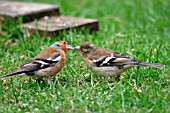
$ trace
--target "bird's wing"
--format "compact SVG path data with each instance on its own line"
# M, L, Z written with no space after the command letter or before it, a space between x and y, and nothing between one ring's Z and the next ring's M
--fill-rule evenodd
M118 52L110 52L110 54L106 53L108 54L105 54L96 55L89 57L90 61L91 59L97 67L110 66L121 66L135 64L140 63L137 61L133 60L128 56L125 55Z
M2 76L0 78L4 78L10 76L19 74L23 74L34 75L34 72L38 70L44 69L50 67L54 64L57 64L61 58L60 53L58 52L54 52L56 53L51 54L47 59L35 58L31 60L23 65L18 69L12 72Z
M60 53L58 52L56 52L52 54L46 59L36 58L27 63L20 67L27 70L28 71L33 71L46 68L47 68L52 66L50 65L57 64L61 58Z
M34 71L38 70L41 65L38 63L36 63L34 59L32 60L31 60L25 64L20 67L20 68L9 73L2 76L0 76L0 78L5 78L11 76L17 75L20 74L25 75L29 74L30 75L34 75Z

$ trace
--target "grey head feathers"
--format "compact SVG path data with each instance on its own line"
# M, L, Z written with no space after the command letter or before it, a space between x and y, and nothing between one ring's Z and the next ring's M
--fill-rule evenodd
M58 44L56 43L58 42L56 42L52 44L48 47L55 49L62 49L60 45Z

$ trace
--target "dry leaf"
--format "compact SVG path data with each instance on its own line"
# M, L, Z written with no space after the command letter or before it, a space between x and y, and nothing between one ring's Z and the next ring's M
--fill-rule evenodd
M9 40L5 42L5 46L6 45L14 43L14 40L13 39L9 39Z
M31 113L27 111L27 112L24 113Z
M152 58L154 58L154 55L157 51L156 47L152 52Z
M135 88L136 91L140 93L142 93L142 90L138 88Z
M120 33L115 34L116 39L117 38L121 38L125 37L125 35L119 32Z
M87 73L83 76L88 77L91 75L88 73Z
M3 81L2 85L5 86L7 85L7 80L3 79Z
M8 91L9 87L7 86L5 90Z
M157 51L157 50L156 47L152 52L154 55Z
M21 54L20 59L26 59L28 57L24 55L22 55Z
M1 16L0 18L0 22L4 22L5 21L4 17Z

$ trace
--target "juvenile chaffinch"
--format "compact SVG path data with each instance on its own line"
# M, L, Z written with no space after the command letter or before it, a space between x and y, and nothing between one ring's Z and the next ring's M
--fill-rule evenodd
M89 69L93 72L98 74L102 76L116 76L116 80L119 80L120 74L124 72L126 70L133 66L150 66L156 68L160 68L164 65L160 64L156 64L145 62L141 62L133 59L128 56L125 55L118 52L113 51L108 49L94 46L92 43L88 42L84 42L81 46L76 47L75 49L79 51L79 53L82 57L84 61L84 62L88 69Z
M47 78L47 81L49 85L50 83L50 78L51 76L56 74L62 69L64 65L66 60L66 56L65 55L68 50L75 49L72 46L67 44L67 42L63 41L58 41L60 42L56 42L51 45L46 49L40 53L35 57L34 58L23 65L18 69L11 72L2 76L0 76L0 78L3 78L11 76L20 75L28 75L32 77L41 78Z

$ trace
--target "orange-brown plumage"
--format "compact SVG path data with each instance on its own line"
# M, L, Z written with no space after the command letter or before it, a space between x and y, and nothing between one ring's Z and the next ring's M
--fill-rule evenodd
M48 83L50 82L50 78L51 76L56 74L57 73L62 69L64 65L66 60L66 56L65 55L67 51L72 49L74 48L66 43L68 42L61 41L60 42L56 42L49 46L48 48L41 52L35 57L34 58L23 65L18 69L8 74L1 76L0 78L3 78L11 76L23 74L28 75L33 77L44 78L44 77L48 79Z

